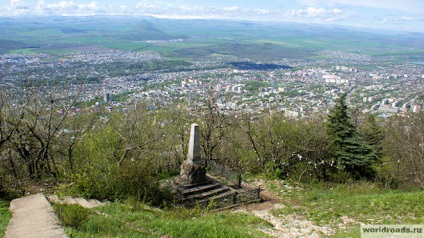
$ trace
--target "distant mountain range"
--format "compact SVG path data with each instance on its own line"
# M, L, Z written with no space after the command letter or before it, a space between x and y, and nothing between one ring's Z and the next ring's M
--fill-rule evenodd
M93 16L89 17L49 17L27 18L0 18L0 53L13 52L42 52L55 54L69 49L73 51L81 49L117 49L142 51L147 50L154 50L166 56L189 58L207 57L213 55L232 56L262 60L271 60L276 58L307 57L313 56L315 52L322 50L329 50L353 52L359 52L367 54L385 54L389 52L424 53L424 34L398 34L394 32L373 32L337 26L293 23L280 23L215 20L188 20L160 19L149 17L140 17ZM180 39L184 42L164 44L150 41L169 41L174 39Z
M134 28L130 30L130 31L123 34L122 39L131 41L135 41L156 40L167 40L176 38L158 29L150 22L146 20L142 20L142 21L136 24Z

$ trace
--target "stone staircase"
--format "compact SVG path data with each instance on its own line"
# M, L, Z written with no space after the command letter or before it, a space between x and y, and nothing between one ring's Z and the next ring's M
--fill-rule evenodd
M231 195L235 194L235 190L208 177L208 179L204 182L196 184L184 185L180 185L174 189L176 189L177 198L181 203L189 206L193 206L197 204L204 205L208 205L209 201L227 197L231 197Z
M89 209L103 205L109 202L101 202L95 199L86 200L86 199L79 197L69 197L71 196L59 197L56 195L50 195L46 197L43 193L40 193L13 200L10 205L10 210L12 213L12 218L8 225L5 235L6 238L41 238L39 237L48 238L65 238L67 237L63 229L60 225L60 223L50 204L51 203L57 203L76 204Z
M72 197L68 196L60 197L57 195L50 195L46 198L48 199L50 203L69 204L77 204L85 208L91 209L95 207L101 206L106 204L110 202L108 201L101 202L96 199L91 199L87 200L81 197Z

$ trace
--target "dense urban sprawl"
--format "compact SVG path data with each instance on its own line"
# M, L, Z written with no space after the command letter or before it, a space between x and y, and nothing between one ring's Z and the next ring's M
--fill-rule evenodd
M187 62L180 60L169 60L152 51L140 52L112 50L110 51L69 53L58 56L43 54L26 55L22 54L6 54L0 56L0 86L16 91L26 85L36 85L42 90L54 92L61 97L78 96L78 101L85 102L92 107L106 106L110 110L128 110L134 102L142 100L152 108L167 106L183 106L193 109L204 106L206 101L212 98L220 110L226 113L232 113L241 111L249 113L262 112L283 112L286 116L298 118L324 114L342 91L348 93L348 104L364 112L373 112L385 117L396 114L406 116L421 110L424 102L424 66L418 62L395 62L380 64L379 59L364 55L334 51L322 51L318 60L304 59L282 59L271 62L253 62L249 60L232 57L216 57ZM73 112L78 112L82 108L75 108Z

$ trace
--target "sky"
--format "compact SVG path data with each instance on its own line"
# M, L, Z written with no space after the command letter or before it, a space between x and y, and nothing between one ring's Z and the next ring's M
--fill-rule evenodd
M424 32L424 0L211 0L207 1L197 0L130 0L124 1L102 0L75 0L71 1L55 0L0 0L0 17L56 16L80 16L103 15L130 15L151 16L161 18L190 19L220 19L237 20L308 23L328 24L384 30L392 30L414 32Z

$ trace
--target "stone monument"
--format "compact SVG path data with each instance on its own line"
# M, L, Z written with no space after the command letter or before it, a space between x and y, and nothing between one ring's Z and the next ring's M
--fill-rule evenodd
M201 159L200 147L199 132L199 128L198 124L193 123L191 126L189 145L189 149L187 159L182 163L181 167L180 178L180 182L185 185L189 185L201 183L207 181L205 165L203 163Z

